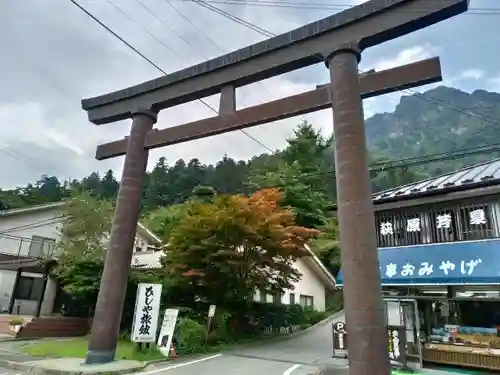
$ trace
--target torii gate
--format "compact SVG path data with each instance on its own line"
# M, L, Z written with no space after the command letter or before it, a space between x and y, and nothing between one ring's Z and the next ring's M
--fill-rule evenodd
M141 194L149 149L178 143L257 125L326 108L331 105L333 109L337 190L341 253L344 276L344 303L349 340L348 344L350 372L354 375L389 374L388 343L382 298L366 145L363 111L361 98L373 96L441 80L440 66L437 58L384 71L358 76L358 65L363 50L426 27L468 10L469 0L372 0L321 20L211 60L126 89L82 101L91 122L100 125L129 118L133 119L130 136L125 139L98 146L96 159L103 159L126 154L112 230L93 323L86 363L107 363L114 359L118 333L132 254L134 236L139 215ZM235 88L315 64L323 60L330 71L331 83L305 93L236 111ZM218 116L162 130L152 130L160 110L209 96L221 92L220 111Z

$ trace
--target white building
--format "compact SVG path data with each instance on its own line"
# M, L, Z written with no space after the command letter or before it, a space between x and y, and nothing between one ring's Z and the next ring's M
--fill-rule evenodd
M50 316L54 311L54 305L58 289L57 281L49 277L44 281L44 270L40 268L36 259L51 252L60 238L60 228L63 220L61 211L66 202L59 202L25 208L0 211L0 311L9 312L22 315L37 315L38 306L40 303L40 316ZM148 247L157 247L161 245L160 239L139 223L136 236L135 251L147 251ZM16 276L19 272L19 277L16 288ZM16 289L15 298L12 298L14 288ZM16 271L19 265L22 271ZM44 289L43 298L40 298ZM14 260L18 264L13 264Z
M310 255L303 258L296 262L295 267L302 275L299 281L294 284L294 288L286 291L280 296L267 294L256 291L254 298L256 301L276 303L291 304L295 303L314 308L319 311L324 311L326 308L326 295L329 291L333 291L336 287L335 279L311 250L307 246L307 249ZM161 267L160 259L162 255L162 251L154 250L135 252L132 261L133 267L148 269L157 268Z

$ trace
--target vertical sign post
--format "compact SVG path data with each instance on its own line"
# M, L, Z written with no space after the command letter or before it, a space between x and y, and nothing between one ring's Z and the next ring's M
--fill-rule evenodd
M334 350L333 351L333 357L342 357L347 358L347 334L346 327L344 322L336 322L332 324Z
M161 284L149 284L141 283L138 286L134 316L132 328L131 341L138 343L150 343L156 341L156 337L158 320L161 296L162 286Z
M406 350L406 334L404 326L396 326L388 325L388 343L389 341L388 351L390 360L399 363L404 368L406 368L407 361Z
M205 344L206 344L208 340L208 336L210 332L211 324L212 320L215 315L216 307L216 305L210 305L208 313L207 329L207 333L205 339Z
M176 323L178 315L179 309L167 309L165 312L164 317L161 328L160 334L158 338L158 347L160 351L164 356L168 357L169 355Z

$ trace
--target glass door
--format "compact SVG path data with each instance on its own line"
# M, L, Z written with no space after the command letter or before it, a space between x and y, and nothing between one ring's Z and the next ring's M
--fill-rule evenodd
M385 299L385 304L387 324L390 325L399 325L404 327L407 342L406 349L408 359L415 361L416 359L422 368L422 345L420 335L420 319L418 309L417 301L413 299Z

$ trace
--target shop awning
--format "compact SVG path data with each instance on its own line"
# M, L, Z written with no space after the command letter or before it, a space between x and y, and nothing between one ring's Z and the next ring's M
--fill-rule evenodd
M387 286L394 285L434 285L438 284L447 285L471 285L500 284L500 239L486 240L448 243L386 248L378 249L378 255L382 284ZM337 276L337 285L343 285L342 269Z

